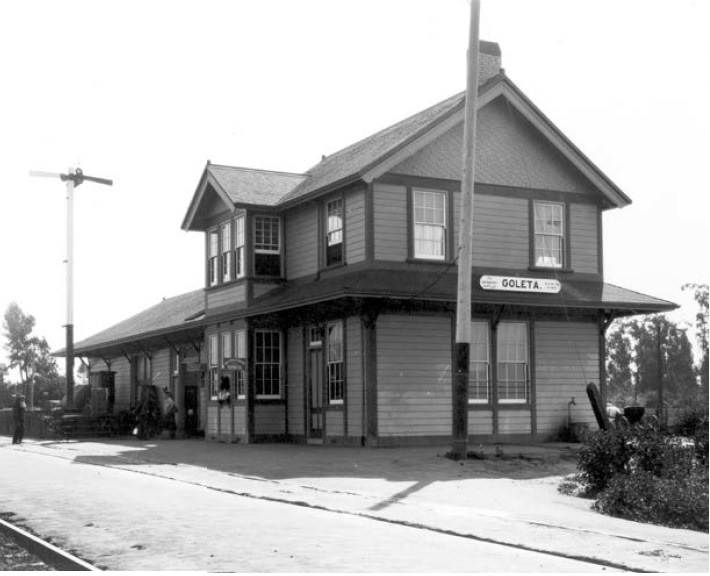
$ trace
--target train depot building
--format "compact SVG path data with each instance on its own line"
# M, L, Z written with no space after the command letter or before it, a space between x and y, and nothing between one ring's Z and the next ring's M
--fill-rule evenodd
M113 411L130 409L139 402L144 383L171 390L178 406L178 433L203 435L207 441L316 443L381 446L447 443L452 435L452 383L457 275L456 253L461 199L462 148L465 93L458 94L329 156L303 174L206 164L182 223L182 229L204 235L204 269L204 288L173 297L75 345L75 351L89 366L94 388L108 387ZM468 424L470 441L536 441L554 439L568 423L595 425L585 386L592 381L605 391L604 340L606 328L615 317L672 310L675 304L603 282L603 213L628 205L632 201L555 126L502 71L498 44L481 42L473 232L472 317Z

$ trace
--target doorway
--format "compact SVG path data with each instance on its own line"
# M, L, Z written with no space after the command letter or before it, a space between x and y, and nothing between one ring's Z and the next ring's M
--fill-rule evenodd
M316 443L322 442L324 433L324 415L323 366L323 356L322 331L317 327L310 327L309 332L307 382L307 440Z

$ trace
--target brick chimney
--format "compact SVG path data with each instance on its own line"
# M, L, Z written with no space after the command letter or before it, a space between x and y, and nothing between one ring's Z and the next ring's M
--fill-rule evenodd
M501 51L499 46L496 42L480 41L479 46L479 84L483 84L501 71Z

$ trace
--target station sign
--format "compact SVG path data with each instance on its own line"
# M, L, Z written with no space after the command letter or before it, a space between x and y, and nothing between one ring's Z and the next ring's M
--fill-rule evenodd
M554 279L530 278L526 278L507 276L497 276L485 275L480 278L480 287L485 290L508 291L535 293L542 293L555 294L559 293L561 289L561 285L559 281Z

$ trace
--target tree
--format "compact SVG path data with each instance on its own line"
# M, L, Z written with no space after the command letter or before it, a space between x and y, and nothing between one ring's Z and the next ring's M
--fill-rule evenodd
M14 301L8 307L5 313L3 322L4 334L7 340L5 347L9 351L10 368L17 368L21 379L20 387L28 397L28 402L31 406L37 403L34 399L36 391L38 399L61 399L63 392L63 378L59 376L55 359L51 356L49 346L46 339L32 335L36 319L31 315L26 315Z
M617 321L607 336L607 367L609 390L608 397L615 403L625 403L630 401L657 407L662 377L664 402L678 407L685 406L697 401L698 391L697 381L693 367L692 349L686 333L675 324L663 315L650 315L645 317L628 320ZM662 371L659 375L659 359Z
M629 405L633 403L633 396L634 392L632 363L634 358L632 344L626 323L618 321L608 333L606 351L607 383L608 387L607 398L613 403L619 405Z
M708 400L708 381L709 377L708 352L708 284L700 284L688 283L682 286L682 290L693 290L693 295L699 309L696 315L696 337L700 351L701 356L698 369L701 386L706 404Z

